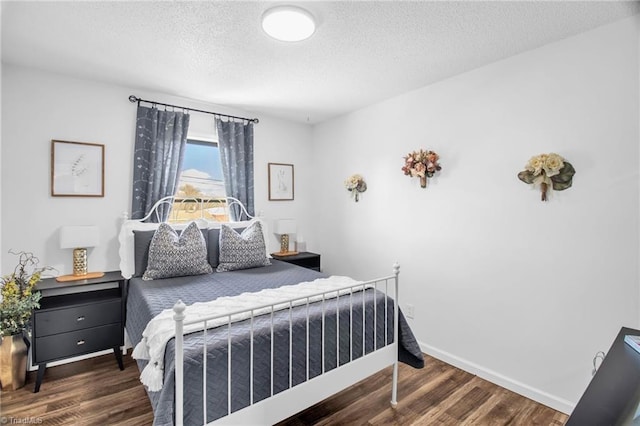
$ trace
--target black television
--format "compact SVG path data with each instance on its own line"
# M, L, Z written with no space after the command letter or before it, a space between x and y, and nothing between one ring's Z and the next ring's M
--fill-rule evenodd
M640 336L640 330L622 327L599 368L571 414L565 426L621 426L640 425L640 353L623 341L626 334Z

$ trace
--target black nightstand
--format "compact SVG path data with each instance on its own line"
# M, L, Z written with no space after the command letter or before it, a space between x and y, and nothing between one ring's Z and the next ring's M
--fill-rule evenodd
M99 278L67 282L57 282L54 278L44 279L36 285L36 290L41 291L40 309L34 311L32 337L32 356L34 365L38 365L38 370L34 393L38 392L48 363L54 361L113 348L120 370L124 369L120 347L124 345L125 280L119 271L112 271Z
M297 254L289 256L279 256L273 252L272 257L278 260L293 264L318 271L321 271L321 255L316 253L308 252L301 252Z

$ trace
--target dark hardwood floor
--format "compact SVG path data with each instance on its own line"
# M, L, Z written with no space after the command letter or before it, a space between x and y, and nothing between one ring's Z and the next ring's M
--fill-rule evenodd
M280 425L445 425L564 425L567 416L435 359L425 355L426 368L419 370L400 364L398 408L392 409L389 403L390 395L391 369L386 369L371 377L284 421ZM32 394L36 372L30 373L27 385L22 389L0 394L0 424L25 423L25 419L32 418L31 424L60 425L151 425L153 420L152 410L145 391L140 383L137 366L130 356L125 357L125 371L118 370L113 354L47 369L40 393Z
M15 419L36 418L36 423L41 418L43 426L56 425L151 425L153 421L152 409L145 391L139 380L139 373L136 363L129 355L124 357L125 371L119 371L114 355L106 355L70 364L47 368L41 388L39 393L33 393L36 372L29 373L26 386L18 390L10 392L1 392L0 410L2 417ZM13 424L10 420L5 424Z

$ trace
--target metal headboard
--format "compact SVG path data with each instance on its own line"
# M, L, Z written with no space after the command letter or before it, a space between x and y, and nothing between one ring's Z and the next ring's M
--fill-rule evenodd
M249 214L246 208L241 201L233 197L227 197L205 198L167 196L157 201L153 206L149 213L143 218L137 220L144 222L155 214L156 221L160 223L160 217L158 210L160 206L167 205L171 210L168 221L173 222L189 221L196 219L203 219L212 220L216 217L206 217L206 211L213 208L223 208L226 212L225 216L230 217L229 213L231 206L237 206L241 213L240 217L245 217L249 220L256 218ZM181 211L189 213L190 217L181 219L177 216Z

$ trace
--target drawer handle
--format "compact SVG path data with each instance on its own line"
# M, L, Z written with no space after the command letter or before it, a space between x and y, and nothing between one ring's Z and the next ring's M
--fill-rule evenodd
M78 342L77 340L77 345L79 346L85 344L85 341L83 340L79 340Z
M76 318L78 319L77 320L78 322L83 321L85 320L85 316L80 316Z

